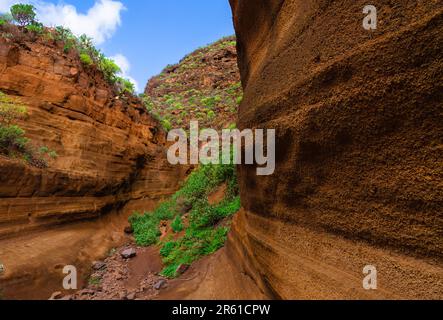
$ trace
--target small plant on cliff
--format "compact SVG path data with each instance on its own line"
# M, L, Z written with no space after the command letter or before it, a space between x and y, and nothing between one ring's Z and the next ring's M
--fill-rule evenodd
M35 12L35 8L33 5L25 4L16 4L11 7L10 11L14 21L21 26L26 26L31 24L35 22L36 13Z
M121 77L117 77L116 84L119 86L120 92L125 93L134 94L135 90L135 87L133 83L127 79Z
M89 55L90 54L85 53L81 53L80 56L80 61L86 66L92 66L94 63L92 59Z
M1 14L0 17L0 26L3 25L4 25L11 22L12 20L12 16L9 14Z
M26 28L27 30L36 34L43 34L44 30L43 24L36 22L34 22L26 26Z
M15 151L23 153L26 151L26 147L28 140L25 136L25 131L13 123L14 121L25 118L27 114L26 107L18 103L1 92L0 93L0 153L8 154Z
M102 72L106 80L113 84L116 83L117 79L117 74L121 72L121 70L119 66L111 59L107 58L102 54L100 54L98 67Z

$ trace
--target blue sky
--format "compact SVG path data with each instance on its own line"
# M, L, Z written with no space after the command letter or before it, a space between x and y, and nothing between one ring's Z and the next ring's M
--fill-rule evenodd
M148 79L152 76L157 74L168 64L176 63L185 55L193 51L197 48L215 41L224 36L234 34L230 9L228 0L75 0L0 0L0 11L5 11L11 4L19 2L30 2L38 8L38 18L47 25L64 25L71 28L77 34L85 33L94 38L96 44L108 57L113 57L122 68L125 76L132 78L137 82L140 91L142 91Z

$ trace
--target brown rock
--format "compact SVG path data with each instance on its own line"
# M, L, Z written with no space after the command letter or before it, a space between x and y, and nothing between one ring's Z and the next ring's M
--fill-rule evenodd
M239 66L245 93L239 112L239 128L276 128L276 172L270 176L257 176L255 166L240 165L238 171L243 211L235 218L227 249L242 268L246 268L260 288L276 299L439 299L443 296L442 267L443 252L441 239L443 195L441 185L441 148L436 147L442 137L441 113L443 102L440 85L443 81L443 50L443 7L441 1L416 2L411 8L406 2L384 3L376 8L383 13L383 23L376 31L367 31L362 26L363 15L355 15L363 9L363 3L350 1L294 0L247 1L231 0L238 43ZM376 265L383 278L383 290L364 290L361 285L362 269L366 264Z
M92 268L94 270L98 271L102 270L106 268L106 263L102 261L97 261L93 263Z
M158 122L150 116L137 98L129 97L115 101L116 94L100 73L84 68L76 55L65 55L62 47L24 35L8 40L0 37L0 91L10 94L10 98L18 98L22 104L27 106L29 118L19 123L34 147L46 146L58 154L57 158L50 161L48 170L38 170L22 162L0 157L0 212L1 220L0 238L25 233L29 230L43 229L53 225L79 220L83 217L93 218L112 212L123 203L128 203L127 210L151 205L164 196L175 192L186 169L168 164L162 145L167 141L162 130L153 131L149 129L158 127ZM29 220L28 213L32 213L32 221Z
M137 254L136 249L132 248L128 248L130 249L126 249L121 252L121 254L122 258L127 259L129 259L135 257Z
M167 282L165 279L163 279L159 280L154 286L155 291L156 290L160 290L164 288L165 286L166 288Z

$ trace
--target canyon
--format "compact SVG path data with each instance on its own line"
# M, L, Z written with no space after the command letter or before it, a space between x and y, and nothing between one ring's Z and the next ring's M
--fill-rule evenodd
M257 176L257 165L238 165L242 209L234 218L226 246L214 254L194 263L184 278L171 280L158 299L443 299L443 171L442 161L443 51L443 7L440 1L376 1L379 18L377 30L365 30L362 26L364 1L292 0L247 1L230 0L236 29L238 62L244 95L238 113L237 125L240 130L251 128L276 129L276 167L273 176ZM61 263L83 265L82 273L85 277L91 262L125 241L122 229L133 210L151 210L158 202L176 191L189 172L188 167L168 165L166 133L135 97L117 95L98 73L83 67L76 56L67 54L55 42L42 43L25 36L12 39L0 38L0 90L28 106L29 118L19 122L34 144L48 146L60 155L45 169L34 168L18 160L0 157L0 258L7 268L1 283L11 298L35 297L29 292L29 283L49 294L57 287L48 276L60 272ZM365 290L363 269L369 265L375 266L378 276L378 290ZM157 89L153 80L146 91Z
M149 115L138 99L127 96L119 96L98 71L84 67L75 53L65 53L62 46L53 41L37 40L30 34L20 34L12 39L0 38L0 90L7 95L18 99L28 109L28 118L19 122L34 146L46 146L57 152L58 157L44 170L30 166L19 159L0 157L0 239L5 239L0 246L1 261L6 267L3 282L15 284L42 276L41 282L46 286L43 274L60 273L60 263L82 266L85 261L88 270L91 261L120 242L118 233L134 210L149 209L156 205L159 200L175 192L184 176L187 168L170 165L164 155L166 135L160 124ZM86 221L92 219L100 219L97 227Z

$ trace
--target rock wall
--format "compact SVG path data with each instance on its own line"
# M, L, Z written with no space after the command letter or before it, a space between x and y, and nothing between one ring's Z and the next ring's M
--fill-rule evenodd
M239 170L243 211L236 217L228 247L230 254L241 268L250 275L269 297L287 299L428 298L443 299L443 143L442 111L443 99L443 7L441 1L371 1L378 9L378 30L368 31L361 26L365 15L361 12L368 1L352 0L327 1L277 0L231 0L238 43L239 64L245 93L239 113L239 128L273 128L277 130L275 175L258 178L255 166L241 166ZM367 265L376 266L378 273L378 290L363 290L363 268Z
M57 152L58 158L50 162L49 168L42 170L26 164L20 159L0 158L0 237L22 234L28 231L47 227L51 225L93 218L122 208L127 205L126 209L147 209L157 200L176 191L183 169L178 167L172 167L167 163L165 154L165 134L158 123L150 117L138 99L124 96L118 97L114 89L109 86L100 73L92 68L84 68L75 53L64 53L63 46L51 40L38 40L29 35L23 34L12 38L0 37L0 90L27 106L29 118L19 123L34 147L46 146Z

